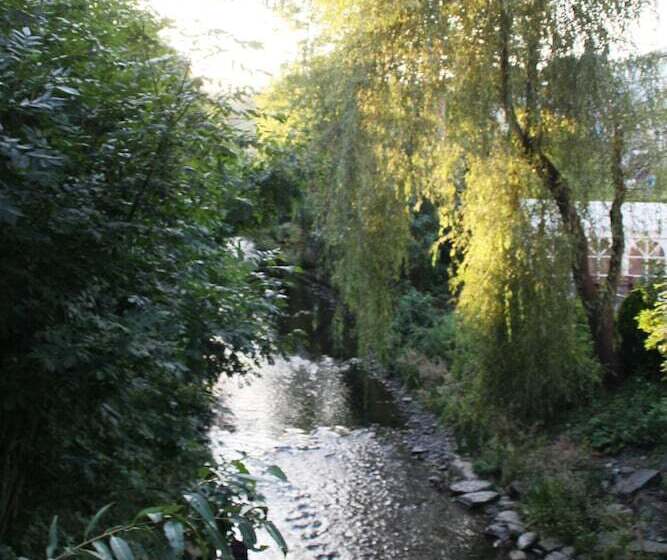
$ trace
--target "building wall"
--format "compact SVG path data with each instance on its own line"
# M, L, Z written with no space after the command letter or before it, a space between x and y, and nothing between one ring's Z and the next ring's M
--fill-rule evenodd
M625 236L625 250L622 262L622 280L620 290L621 294L625 293L640 281L663 273L667 267L667 203L631 202L623 204L623 217ZM601 201L591 201L584 210L585 219L584 223L589 235L591 254L590 260L591 268L598 278L603 278L608 268L611 233L609 214L611 202Z

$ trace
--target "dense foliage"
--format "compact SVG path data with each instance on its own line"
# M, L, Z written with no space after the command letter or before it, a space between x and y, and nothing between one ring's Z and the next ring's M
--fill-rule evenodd
M243 256L233 240L258 221L252 211L245 222L239 209L252 206L250 179L243 135L229 124L233 100L206 96L184 62L158 40L158 23L131 0L7 0L0 10L0 249L3 271L0 281L0 360L0 541L14 545L39 543L53 514L60 513L60 524L67 532L106 503L115 501L118 520L148 503L161 503L195 477L196 470L206 459L207 424L212 413L211 387L220 374L243 373L251 361L271 351L271 318L277 313L280 294L274 282Z
M660 289L657 299L653 308L641 311L638 318L639 322L639 326L648 336L645 344L647 349L652 350L657 350L663 357L662 369L663 373L667 374L667 290L664 285L658 289Z
M433 256L451 258L449 270L440 272L440 294L453 294L457 320L453 374L470 417L495 407L527 420L546 418L588 395L604 372L619 371L619 357L614 325L614 304L625 243L621 208L635 177L661 166L662 143L655 141L665 123L664 89L656 63L661 56L612 56L612 49L624 49L623 32L645 7L645 2L506 2L446 2L428 0L400 4L381 0L321 0L310 10L322 33L308 48L306 60L275 87L266 105L284 116L274 129L303 156L308 172L307 188L337 287L356 317L361 351L388 359L398 338L390 336L397 307L406 285L420 286L424 272L411 258L411 250L429 236L412 228L414 217L426 201L435 211L439 236L432 245ZM610 199L610 269L605 279L594 278L589 265L585 202L600 197Z

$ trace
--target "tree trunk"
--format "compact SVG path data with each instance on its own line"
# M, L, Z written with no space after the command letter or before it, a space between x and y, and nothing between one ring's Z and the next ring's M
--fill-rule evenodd
M612 273L611 267L603 289L597 288L590 272L589 261L589 245L581 219L577 210L570 185L557 167L541 149L539 140L520 124L515 112L510 83L510 59L509 50L512 19L505 0L501 0L500 27L500 46L501 98L511 137L518 141L523 155L534 170L554 200L566 231L572 242L573 254L571 267L574 284L585 311L590 332L593 340L595 354L607 372L617 374L619 362L614 342L614 310L613 305L620 275L620 266L624 245L624 241L621 208L625 192L621 163L622 145L622 135L619 126L614 137L614 171L615 195L610 215L613 234L611 265L615 266Z

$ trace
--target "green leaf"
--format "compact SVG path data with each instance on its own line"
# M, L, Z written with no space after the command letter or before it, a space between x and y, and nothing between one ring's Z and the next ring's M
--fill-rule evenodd
M53 519L49 531L49 540L48 545L46 551L47 558L52 559L58 547L58 516L56 515Z
M241 517L235 517L234 520L241 534L243 542L249 549L254 549L257 543L257 538L255 530L251 523L245 519Z
M270 465L272 466L268 467L267 472L268 473L285 482L287 482L287 477L280 467L276 465Z
M216 549L220 551L224 560L233 560L233 555L229 546L225 541L217 526L217 522L209 505L202 495L195 493L190 494L185 494L184 497L203 519L206 532Z
M107 545L100 541L93 541L93 546L102 559L103 560L114 560L111 552Z
M193 508L203 519L207 524L217 529L217 524L213 513L204 497L196 493L192 493L190 494L185 494L184 497Z
M115 504L109 503L101 508L94 516L89 523L86 528L84 532L84 539L88 539L91 534L96 527L99 521L104 514Z
M230 462L236 468L239 473L245 474L249 474L249 471L242 461L238 460L234 460Z
M110 540L111 549L118 560L134 560L134 556L130 547L126 541L120 537L112 536Z
M280 532L274 524L270 521L267 521L263 524L266 530L279 547L285 556L288 551L288 547Z
M182 524L177 521L169 520L171 521L166 522L163 529L167 539L174 553L176 558L182 558L185 546L184 539L184 529Z

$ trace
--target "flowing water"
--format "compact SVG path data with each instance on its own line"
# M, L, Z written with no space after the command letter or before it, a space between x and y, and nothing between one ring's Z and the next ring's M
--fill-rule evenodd
M215 451L227 459L245 456L245 461L255 472L275 463L286 473L289 482L261 483L272 518L290 546L289 559L298 560L337 558L343 560L373 559L378 560L480 560L495 557L480 535L479 519L469 514L429 484L429 467L413 457L405 442L406 421L392 396L382 383L355 367L346 367L329 358L316 361L295 357L262 367L260 376L245 380L226 379L220 383L221 401L224 408L212 433ZM271 559L283 558L279 551L273 550L250 557Z

